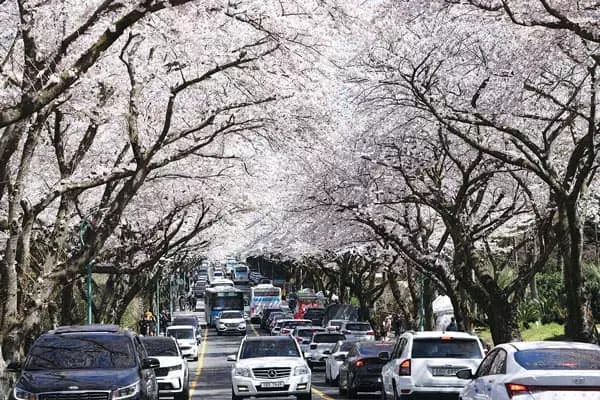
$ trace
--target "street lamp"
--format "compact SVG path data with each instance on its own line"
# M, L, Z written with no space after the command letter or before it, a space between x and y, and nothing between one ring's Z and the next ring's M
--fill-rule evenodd
M88 313L87 324L93 324L92 295L92 267L96 260L92 259L87 262L86 268L87 272L87 298L88 308L87 315ZM101 210L94 210L89 213L85 216L82 221L79 228L79 238L82 251L85 247L85 234L90 228L94 229L96 226L90 222L90 218Z

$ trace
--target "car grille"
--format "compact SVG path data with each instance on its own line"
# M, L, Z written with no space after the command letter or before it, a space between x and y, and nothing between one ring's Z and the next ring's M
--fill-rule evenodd
M254 377L262 379L278 379L288 377L290 376L291 368L287 367L280 367L276 368L253 368Z
M101 392L97 391L95 392L57 392L43 393L39 395L39 400L108 400L109 396L109 392Z
M240 324L236 323L226 323L225 326L227 327L234 328L238 326Z
M167 376L170 369L171 368L158 368L154 370L155 372L156 377L160 377Z

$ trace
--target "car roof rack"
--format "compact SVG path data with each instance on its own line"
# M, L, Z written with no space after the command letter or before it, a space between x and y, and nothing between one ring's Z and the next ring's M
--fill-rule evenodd
M91 324L89 325L80 325L64 326L58 327L48 332L54 334L70 333L83 332L106 332L115 333L123 331L118 325L110 324Z

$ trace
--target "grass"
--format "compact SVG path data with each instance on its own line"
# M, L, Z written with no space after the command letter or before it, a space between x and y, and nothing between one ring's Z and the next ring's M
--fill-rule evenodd
M564 330L564 325L556 323L551 323L547 324L532 324L528 330L521 327L521 335L524 341L537 341L556 340L560 340L563 338ZM489 343L493 343L490 330L487 328L483 328L478 334L483 340Z

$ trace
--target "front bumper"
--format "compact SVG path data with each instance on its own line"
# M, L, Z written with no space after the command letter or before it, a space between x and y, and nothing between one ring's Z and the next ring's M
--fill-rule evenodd
M217 332L221 333L221 334L225 333L246 334L247 329L246 326L240 328L238 324L234 327L220 325L218 326L217 327Z
M243 396L268 397L284 396L311 393L311 375L301 375L299 376L292 376L285 378L274 380L259 379L237 376L232 376L232 384L233 390L236 395ZM282 382L282 387L265 387L264 384L273 384L277 382Z
M198 346L193 346L189 348L187 347L181 347L181 351L183 356L187 358L197 358L198 356Z
M184 380L183 376L179 375L180 376L175 376L157 377L157 381L159 390L159 395L164 395L175 394L183 392L187 385L187 381L184 385Z

